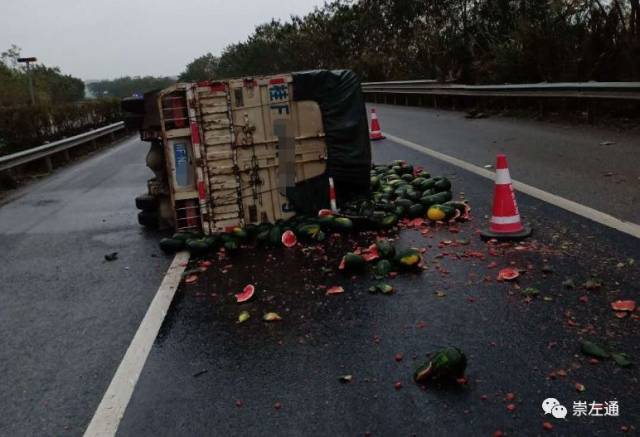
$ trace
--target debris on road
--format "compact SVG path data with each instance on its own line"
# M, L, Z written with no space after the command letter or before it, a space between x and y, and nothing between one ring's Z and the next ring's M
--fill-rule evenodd
M351 382L353 377L351 374L346 374L348 375L343 375L339 377L339 381L346 384Z
M327 295L332 295L344 293L344 288L341 286L331 286L333 287L329 287L326 292Z
M419 384L426 384L431 381L454 381L464 376L467 364L467 359L464 353L459 349L455 347L446 347L436 353L430 361L416 370L414 374L414 380Z
M243 311L239 314L237 323L243 323L248 320L249 320L251 316L249 312L245 310L246 311Z
M512 281L516 279L520 276L519 270L518 269L510 268L505 268L500 270L497 276L497 280L500 281Z
M238 303L242 303L247 301L251 299L253 297L255 290L255 286L251 284L247 284L244 288L242 292L235 295L236 300Z
M269 312L263 315L263 320L266 321L270 322L274 321L278 321L282 320L282 318L278 313L274 312Z
M118 252L111 252L113 253L106 254L104 257L106 261L113 261L117 260L118 256Z

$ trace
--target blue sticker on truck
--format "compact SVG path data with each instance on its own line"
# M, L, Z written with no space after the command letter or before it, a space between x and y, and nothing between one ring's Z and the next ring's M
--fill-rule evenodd
M187 147L185 143L174 143L174 150L175 174L176 184L179 186L189 186L189 165L188 158Z

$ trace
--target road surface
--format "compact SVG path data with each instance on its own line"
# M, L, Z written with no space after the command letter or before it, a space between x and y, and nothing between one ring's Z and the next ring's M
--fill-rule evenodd
M144 191L146 180L153 175L145 166L145 157L148 147L136 139L127 139L112 148L64 169L13 194L12 200L0 207L0 331L3 339L0 354L2 413L0 417L0 435L80 435L88 423L149 304L169 264L169 260L158 256L157 235L146 232L137 224L134 197ZM105 262L105 254L118 251L118 260Z
M557 434L610 435L640 423L638 369L619 369L610 360L592 365L576 349L580 338L605 341L617 350L640 358L638 319L613 317L608 302L618 298L638 299L639 268L628 260L640 260L638 240L524 195L518 195L522 213L537 229L529 250L501 249L497 257L490 255L475 233L489 212L492 182L387 140L374 144L374 157L379 163L402 158L452 178L455 193L463 192L473 206L474 221L461 225L458 234L439 228L425 238L415 231L403 231L401 243L426 247L427 270L419 275L401 275L392 282L398 293L387 297L367 293L372 277L346 278L318 269L318 263L304 252L275 251L266 263L262 251L250 251L215 266L196 285L181 287L149 356L118 431L120 436L169 435L417 435L492 435L497 429L512 435L540 435L543 421L551 421ZM1 277L0 324L3 334L0 435L81 435L90 421L172 258L157 252L158 236L137 226L133 201L151 175L144 165L147 146L132 139L24 189L0 208ZM571 140L554 126L502 119L466 120L458 113L378 106L383 130L479 165L492 163L497 141L534 130L544 151ZM549 167L524 143L508 151L514 178L628 219L625 208L614 209L616 197L596 194L601 187L576 182L556 167ZM452 389L420 389L411 382L412 370L433 350L449 343L463 348L469 356L468 385ZM570 408L573 401L620 401L620 417L553 419L543 415L539 404L547 397L556 397ZM519 285L539 288L540 296L529 302L512 285L495 283L491 260L504 267L512 262L527 270ZM255 314L245 326L234 323L239 309L231 295L250 280L259 285L260 297L245 307ZM270 308L285 316L281 324L263 325L259 315ZM609 131L586 135L571 130L587 144L611 139ZM342 283L345 294L327 298L319 286ZM593 276L605 280L602 288L590 292L579 287ZM327 250L330 259L338 259L347 241L337 240ZM572 277L579 289L566 291L561 282ZM116 262L104 262L105 253L120 252ZM353 374L351 384L340 384L338 376ZM552 274L540 273L544 263L552 263ZM469 250L483 253L483 258L463 256ZM440 243L467 239L470 246ZM586 392L577 393L575 383L585 384ZM625 168L625 177L634 177L633 169ZM619 201L638 194L629 190ZM592 159L583 168L594 172ZM611 181L616 176L601 176L599 181ZM628 183L613 184L625 191Z
M479 166L494 165L496 153L506 153L509 160L511 175L514 179L585 205L624 220L640 224L640 133L621 132L616 130L585 125L566 125L503 117L496 117L481 119L466 119L464 112L446 111L423 108L376 104L368 106L376 108L383 131Z
M592 364L579 351L579 340L607 341L613 347L634 356L640 355L638 320L614 318L608 302L620 298L637 298L638 267L626 264L628 259L638 259L640 252L635 239L529 197L519 196L521 212L536 228L532 246L516 249L514 245L492 256L474 231L486 223L492 182L385 140L373 146L377 163L401 158L452 179L455 193L463 192L474 208L474 221L459 226L459 234L444 228L432 231L426 239L417 231L403 230L400 244L426 248L427 270L419 275L402 275L391 282L398 291L393 296L371 295L367 289L375 282L371 275L352 277L323 272L323 266L335 271L340 256L355 243L339 238L327 245L328 263L299 250L249 251L219 262L194 285L183 285L152 350L117 434L121 436L159 435L285 435L308 436L345 435L492 435L497 429L511 435L541 435L544 421L551 423L558 435L614 435L624 427L639 426L638 369L619 369L610 361ZM469 355L468 384L464 387L419 389L412 381L413 369L424 362L428 353L446 344L462 348ZM565 422L542 414L541 403L550 396L561 400L572 413L573 401L616 401L624 408L619 417L569 417ZM513 264L528 271L517 287L494 281L498 269ZM260 295L249 304L237 305L232 296L247 283L255 284ZM606 279L602 289L592 292L579 287L593 276ZM266 311L277 311L284 319L273 326L259 319ZM341 285L347 290L342 295L325 296L322 286ZM252 312L250 321L238 326L236 318L242 309ZM522 294L522 289L537 288L541 294L529 302ZM570 276L578 285L576 290L566 290L561 283ZM340 383L339 377L348 374L354 377L350 384ZM576 383L586 386L585 392L576 392ZM547 263L554 272L541 273ZM454 241L471 240L469 247Z

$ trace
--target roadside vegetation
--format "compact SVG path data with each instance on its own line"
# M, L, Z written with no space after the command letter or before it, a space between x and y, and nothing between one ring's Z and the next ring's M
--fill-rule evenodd
M121 119L119 100L111 97L85 101L85 84L81 79L62 73L58 67L48 67L41 64L32 65L31 72L35 103L31 104L28 85L28 78L26 69L16 61L20 56L20 49L15 45L0 54L0 155L11 153L41 145L47 142L70 136L117 121Z
M274 21L257 26L247 40L230 45L217 57L209 53L191 62L180 78L188 80L198 80L320 68L351 68L368 81L432 78L463 83L525 83L545 81L640 81L640 0L553 0L485 1L453 0L433 1L411 0L339 0L330 2L303 17L294 16L286 22Z

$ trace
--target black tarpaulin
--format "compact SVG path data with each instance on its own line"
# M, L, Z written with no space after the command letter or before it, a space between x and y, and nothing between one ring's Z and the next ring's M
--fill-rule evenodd
M321 111L328 155L326 176L335 178L337 192L342 186L342 191L368 191L370 181L371 153L365 105L358 76L350 70L313 70L293 73L293 100L312 100L317 102Z

